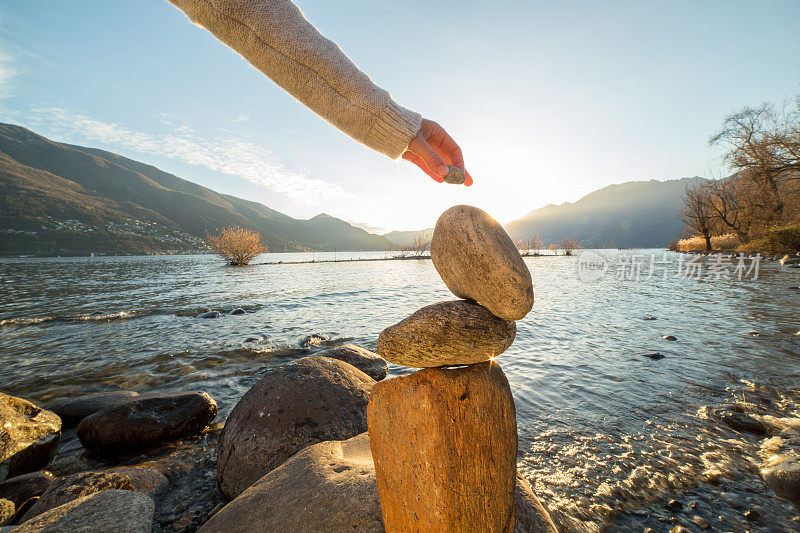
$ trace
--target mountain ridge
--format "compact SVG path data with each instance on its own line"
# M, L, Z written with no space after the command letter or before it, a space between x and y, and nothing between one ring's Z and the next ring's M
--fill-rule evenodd
M93 233L93 237L104 235L111 240L108 223L136 226L136 222L161 231L162 241L131 233L129 239L141 241L135 250L141 252L200 250L205 235L225 226L237 225L260 231L262 238L273 251L341 250L382 250L393 246L388 240L328 215L321 214L307 220L295 219L259 203L216 192L147 164L99 149L55 142L20 126L0 123L0 191L4 192L0 205L0 227L7 229L0 237L0 253L71 253L70 247L51 244L54 237L47 224L54 214L71 221L73 232ZM41 248L41 240L46 232L51 240L46 250ZM117 246L111 246L108 253L125 253ZM84 242L75 253L86 253ZM13 234L8 229L30 232Z
M225 226L242 226L259 231L271 251L352 250L384 250L408 246L419 235L429 240L432 228L415 231L393 231L379 236L323 212L309 219L296 219L257 202L219 193L150 165L104 150L54 141L20 126L0 123L0 254L52 254L189 252L203 250L205 235ZM649 180L610 185L587 194L575 202L540 207L504 226L513 240L526 240L538 233L545 246L569 237L577 240L582 247L662 247L681 235L682 195L686 187L704 178L695 177L663 181Z
M681 216L683 205L682 195L686 187L706 179L699 176L662 181L654 180L634 181L610 185L587 194L575 202L569 202L559 205L550 204L535 210L505 225L505 229L514 240L529 239L538 234L545 246L552 243L558 244L563 238L573 238L584 248L615 248L666 247L670 241L679 237L684 227Z

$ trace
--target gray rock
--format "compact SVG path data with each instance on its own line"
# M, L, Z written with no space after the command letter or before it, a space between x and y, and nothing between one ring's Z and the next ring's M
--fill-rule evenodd
M392 363L413 368L465 365L483 362L501 354L512 344L516 333L516 322L499 318L480 305L463 300L442 302L424 307L403 320L383 330L379 337L377 345L378 353Z
M339 360L348 363L362 371L377 381L384 379L387 375L388 365L385 360L375 353L353 344L347 344L331 349L319 354L321 356Z
M216 318L220 317L220 313L217 311L208 311L197 315L197 318Z
M431 257L434 265L445 284L457 297L474 300L497 316L509 320L520 320L531 310L534 299L531 275L519 252L500 224L483 211L473 206L459 205L450 208L440 216L436 224L431 244Z
M245 310L240 308L237 308L230 311L229 314L232 315L236 316L237 315L242 315L246 314Z
M800 461L795 456L774 466L762 470L761 475L765 482L778 494L797 504L800 504Z
M58 415L62 421L63 427L75 427L83 418L108 407L124 402L138 395L136 391L121 390L123 391L113 391L90 394L67 399L53 404L48 408Z
M218 451L218 479L221 492L231 499L235 498L251 485L305 447L323 441L348 439L367 430L366 411L370 390L376 381L358 369L344 362L324 357L305 357L269 370L242 398L233 409L220 436Z
M3 526L9 524L16 511L15 503L7 499L0 498L0 526Z
M52 460L60 440L61 420L55 413L41 408L23 399L0 393L0 481L22 474L38 470L44 467Z
M105 532L126 533L149 533L152 529L154 502L150 497L132 491L120 490L108 490L82 497L48 511L15 528L14 533L92 533Z
M444 182L450 184L461 184L465 183L465 179L466 177L464 171L457 167L452 165L447 165L448 170L448 174L442 178Z
M321 532L342 533L355 531L380 533L384 531L368 435L364 433L348 440L323 442L305 448L278 467L264 476L211 518L199 531L204 533L237 531L254 533L267 531L298 532Z
M127 490L135 490L129 477L116 473L93 472L84 472L57 479L50 486L39 498L37 502L22 516L20 523L23 523L47 511L87 495L106 490L118 489Z
M304 532L383 532L384 528L368 434L364 433L347 440L322 442L303 449L277 468L268 473L222 509L212 514L212 518L200 528L199 533L225 533L232 530L241 533L259 533L265 531ZM558 533L547 511L533 493L528 482L518 474L515 492L516 524L515 533Z
M516 519L514 533L559 533L551 518L549 513L535 495L528 481L518 472L514 496L515 513Z
M40 496L50 485L57 478L48 472L42 471L38 471L10 478L0 483L0 498L11 500L18 507L31 498Z
M161 443L199 434L215 418L217 411L217 404L207 393L196 391L150 394L138 396L124 403L115 405L84 418L77 427L77 435L81 442L88 450L101 455L111 455L126 454L151 447Z

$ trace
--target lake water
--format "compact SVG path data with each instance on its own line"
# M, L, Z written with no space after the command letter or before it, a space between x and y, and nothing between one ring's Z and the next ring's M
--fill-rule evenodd
M533 276L536 300L532 313L518 324L517 341L497 360L509 378L516 402L520 440L519 465L562 528L573 531L667 529L679 523L694 529L693 517L700 516L716 530L790 531L800 528L798 508L774 496L758 477L758 466L775 452L775 440L733 430L713 417L713 410L740 401L753 416L796 417L800 403L800 290L800 270L762 263L756 280L696 278L681 275L679 254L654 250L599 251L611 267L600 279L587 283L578 278L577 257L526 257ZM425 305L452 297L428 260L380 261L292 264L258 264L243 268L228 268L212 255L182 256L0 259L0 391L45 404L66 396L119 388L147 391L198 389L208 392L220 405L220 422L254 381L252 372L349 341L374 350L379 331ZM263 254L257 263L334 258L334 254ZM642 259L641 273L622 269L631 257ZM217 319L195 318L210 308L224 313ZM336 258L382 256L377 253L336 254ZM680 510L664 507L673 497L684 505ZM224 315L236 307L248 311L243 315ZM393 375L408 371L392 366ZM657 262L651 275L651 254Z

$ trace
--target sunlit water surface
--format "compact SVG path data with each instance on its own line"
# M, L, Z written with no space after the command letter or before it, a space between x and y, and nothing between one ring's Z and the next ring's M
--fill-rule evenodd
M692 517L701 516L715 529L772 531L800 529L797 507L775 497L758 477L758 466L770 452L767 438L734 431L709 414L716 408L745 400L758 415L797 416L800 347L800 291L788 288L800 284L800 270L762 264L758 280L700 280L677 276L678 255L653 250L601 251L613 266L621 254L655 254L671 265L650 278L645 260L640 279L617 279L612 270L596 282L583 283L576 274L576 257L525 258L534 278L536 301L533 312L519 323L515 344L497 359L510 380L516 402L520 441L520 467L562 528L575 531L665 529L679 523L693 528ZM245 268L226 268L215 257L200 255L104 258L9 259L0 261L0 390L44 405L66 396L119 388L149 391L203 389L219 402L221 422L252 383L254 370L318 352L332 345L352 342L374 350L379 331L425 305L452 297L428 260L253 265ZM334 258L334 254L269 254L259 257L258 263ZM667 510L663 504L675 497L685 504L682 510ZM195 318L209 308L224 313L217 319ZM381 257L381 253L339 254L335 257ZM248 313L234 317L224 312L241 307ZM204 487L213 484L213 472L204 472ZM643 355L657 352L665 357L655 360ZM392 366L394 375L407 370Z

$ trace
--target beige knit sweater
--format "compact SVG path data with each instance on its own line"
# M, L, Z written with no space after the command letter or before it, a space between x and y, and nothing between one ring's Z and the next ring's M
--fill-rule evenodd
M388 92L378 87L356 67L335 43L323 37L290 0L168 0L188 15L194 23L207 29L292 95L326 120L361 143L392 158L400 157L420 127L421 115L397 105Z

